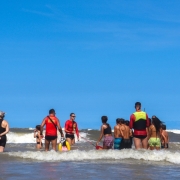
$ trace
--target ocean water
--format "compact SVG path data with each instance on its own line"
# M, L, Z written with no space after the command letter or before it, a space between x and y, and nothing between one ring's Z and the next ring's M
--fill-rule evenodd
M98 151L88 142L82 138L75 145L70 152L56 152L52 150L48 152L44 152L43 150L37 151L35 148L35 140L33 137L33 131L28 129L12 129L8 135L8 142L4 153L0 153L0 170L1 174L0 179L52 179L121 179L119 178L132 179L156 179L160 178L169 179L176 179L180 178L180 145L179 141L180 137L180 130L170 130L169 132L170 140L169 149L167 150L154 151L146 150L125 149L120 151L118 150L106 150ZM86 138L93 143L98 139L100 131L96 130L81 130L80 136Z

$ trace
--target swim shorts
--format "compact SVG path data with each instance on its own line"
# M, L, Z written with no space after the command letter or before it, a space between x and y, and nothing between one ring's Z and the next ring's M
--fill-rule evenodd
M120 145L122 140L122 138L115 138L114 141L114 149L120 149Z
M146 135L133 135L134 138L138 138L142 140L146 138L148 136Z
M104 137L103 146L109 147L107 148L112 148L114 141L113 137L111 136L106 136Z
M6 135L4 135L0 137L0 146L1 146L5 147L7 138L6 139Z
M120 149L130 149L131 147L131 140L129 139L122 139L120 147Z
M152 138L154 137L150 138L148 142L150 147L161 147L161 143L160 138Z
M72 140L76 137L74 137L74 134L65 134L67 135L64 137L69 138Z
M45 136L45 138L47 141L51 141L57 139L57 136Z

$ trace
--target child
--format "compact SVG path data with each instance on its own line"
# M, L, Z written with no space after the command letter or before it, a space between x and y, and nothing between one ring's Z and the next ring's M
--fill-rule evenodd
M36 138L36 147L37 149L41 149L42 147L42 138L40 134L40 125L37 125L35 130L34 131L34 138Z
M70 146L68 142L68 140L67 142L65 138L61 138L61 140L59 144L59 151L69 151L70 150Z
M166 125L162 124L162 128L161 137L161 148L168 148L169 139L168 132L166 130Z

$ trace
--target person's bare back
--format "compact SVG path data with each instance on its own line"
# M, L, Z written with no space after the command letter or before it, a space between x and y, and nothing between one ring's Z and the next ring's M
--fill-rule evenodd
M118 123L115 127L114 125L114 138L121 138L122 136L121 130L120 129L120 125Z
M123 139L126 133L126 129L124 124L121 124L120 126L120 130L122 133L122 134Z
M129 126L124 125L125 130L124 130L123 134L123 138L126 139L130 139L130 130Z

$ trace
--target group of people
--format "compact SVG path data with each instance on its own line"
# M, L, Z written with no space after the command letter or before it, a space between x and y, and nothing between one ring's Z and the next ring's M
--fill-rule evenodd
M107 122L108 119L106 115L101 117L102 123L100 136L96 144L98 146L99 143L104 136L103 144L103 148L101 149L112 149L112 148L114 144L114 149L120 149L118 150L132 148L133 141L134 139L134 145L136 149L140 149L141 148L154 150L154 149L158 150L161 148L168 148L169 138L168 134L166 130L166 125L155 116L152 116L152 119L148 118L148 117L147 113L142 111L141 108L141 103L136 101L135 106L136 111L130 116L130 121L126 120L126 121L122 118L117 118L116 121L116 125L114 128L114 138L113 136L111 127Z
M126 121L122 118L116 118L116 124L114 127L114 135L113 135L111 127L107 122L109 117L105 116L101 116L102 124L100 134L100 136L96 144L97 147L103 137L103 147L99 149L112 149L114 145L114 149L127 149L132 148L133 141L136 149L144 148L145 149L151 149L151 150L155 149L159 150L161 148L168 148L169 137L166 129L166 125L155 116L149 119L147 113L141 110L141 103L136 101L135 106L135 111L130 117L130 121L126 120ZM37 125L34 131L34 138L36 138L36 148L40 150L43 146L42 142L44 126L46 126L45 133L45 151L48 151L51 143L52 149L56 151L57 145L57 136L58 138L57 129L58 129L61 135L61 147L64 146L69 150L71 146L75 143L75 133L79 142L79 132L77 122L75 122L76 115L73 113L70 114L70 118L65 122L65 129L64 127L65 134L65 138L59 120L56 116L55 109L49 109L49 115L44 118L41 125ZM7 138L6 140L6 135L9 131L9 126L8 121L4 120L5 114L4 112L0 111L0 152L3 152L6 144Z
M46 126L45 133L45 151L47 151L49 150L50 142L53 150L56 150L57 146L57 129L58 129L61 135L61 144L64 144L64 146L68 146L68 147L72 145L75 143L75 133L77 136L78 142L79 140L79 132L77 123L75 121L76 116L75 113L70 113L70 117L65 123L65 128L64 130L66 134L65 133L65 138L60 124L60 123L59 119L56 116L55 110L54 109L50 109L49 111L49 115L44 118L41 124L42 125L37 125L35 130L34 133L34 138L36 138L36 143L37 141L36 148L38 149L42 148L43 129L45 125ZM66 148L68 149L70 148Z

